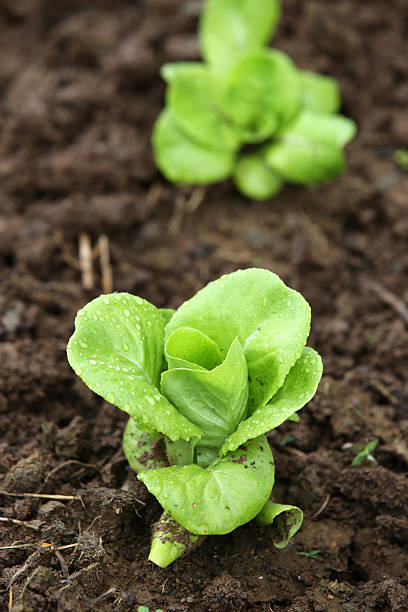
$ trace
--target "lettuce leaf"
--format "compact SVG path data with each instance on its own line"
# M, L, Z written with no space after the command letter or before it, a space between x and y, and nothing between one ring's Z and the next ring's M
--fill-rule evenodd
M287 55L281 51L269 49L261 49L245 56L242 60L238 62L226 77L225 92L222 99L223 111L240 129L243 141L251 143L261 142L272 136L282 125L286 125L295 115L298 110L300 102L300 87L299 74L293 63Z
M285 134L281 140L271 145L267 150L266 161L272 170L279 174L285 179L295 183L308 185L318 184L336 178L345 168L345 158L342 148L334 144L329 144L314 141L300 134Z
M124 454L131 468L137 472L149 468L166 467L168 464L160 438L160 434L150 433L140 430L134 420L130 418L125 428L122 442Z
M282 136L285 138L292 136L301 136L309 139L314 142L340 147L344 146L355 136L356 130L356 125L352 120L341 115L318 112L310 110L303 110L284 130Z
M177 466L149 470L139 473L138 477L158 500L164 509L181 525L190 532L197 535L224 534L251 520L261 511L268 499L274 483L274 467L272 454L265 435L249 442L245 447L228 454L224 458L215 460L209 467L204 468L197 465Z
M310 110L323 113L335 113L339 111L341 104L341 97L339 87L335 79L329 76L319 74L309 71L300 71L301 95L302 105Z
M280 3L276 0L207 0L200 22L200 40L203 57L219 72L223 72L232 66L239 57L266 44L273 33L280 18Z
M237 338L232 343L223 363L211 370L179 368L169 370L163 373L161 379L161 386L163 394L176 406L180 413L200 429L202 435L196 446L196 462L202 466L207 466L217 455L224 441L236 428L245 415L248 395L248 375L247 366L241 345ZM170 343L174 337L184 331L191 331L186 328L179 328L170 336L166 346Z
M245 196L258 200L266 200L279 193L283 186L283 179L271 168L265 162L265 156L263 151L259 151L254 153L248 153L240 155L237 161L233 177L234 182L237 187Z
M330 180L338 175L345 168L345 159L343 148L354 136L356 131L356 126L353 121L341 115L317 112L310 110L303 110L294 120L279 133L280 139L265 149L265 160L269 167L286 179L296 183L307 184L315 184Z
M173 72L168 87L166 97L167 104L178 127L193 140L205 147L217 150L234 151L240 146L240 135L231 122L227 121L221 110L221 97L223 88L222 81L217 78L205 64L185 64Z
M291 369L283 385L266 405L259 408L247 419L240 423L237 430L226 439L220 453L222 455L237 448L249 439L267 432L277 427L302 407L314 396L321 377L323 368L322 361L318 353L311 348L307 347L300 358Z
M221 355L225 356L235 338L239 340L243 349L248 368L249 382L248 413L251 413L271 399L278 389L282 386L289 371L302 354L310 328L310 307L301 294L287 287L278 276L267 270L253 268L239 271L224 276L206 286L178 309L166 327L165 334L167 339L178 327L190 327L203 332L217 345Z
M268 501L256 518L259 523L263 525L273 525L271 536L274 546L280 549L285 548L290 540L300 528L303 520L303 513L301 509L295 506L279 504Z
M96 298L79 311L75 320L75 332L69 341L67 348L68 361L76 373L87 385L90 389L129 414L142 430L161 432L173 440L181 439L188 440L193 437L200 437L201 431L180 414L177 410L159 390L159 381L162 367L165 323L162 315L156 307L141 298L125 293L117 293Z
M234 151L228 150L212 149L199 143L183 132L176 122L170 110L166 108L160 115L155 124L152 139L153 148L157 165L165 177L172 182L183 184L205 184L222 180L231 175L234 166L235 156Z
M174 332L168 339L165 346L165 354L169 368L183 368L211 370L221 364L222 358L219 350L216 344L205 333L193 328L182 327L175 330Z

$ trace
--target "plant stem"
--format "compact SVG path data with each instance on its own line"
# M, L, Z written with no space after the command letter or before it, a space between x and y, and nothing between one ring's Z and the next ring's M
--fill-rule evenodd
M201 536L190 533L180 525L164 511L158 522L153 525L153 534L149 560L162 568L166 567L181 556L189 552L201 544L205 536Z

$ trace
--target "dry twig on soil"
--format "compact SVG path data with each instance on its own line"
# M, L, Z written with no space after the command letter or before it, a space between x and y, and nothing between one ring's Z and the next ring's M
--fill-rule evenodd
M41 524L41 521L24 521L7 517L0 517L0 522L13 524L14 525L20 526L27 527L36 531L40 530L39 529L39 525Z
M113 278L112 269L110 261L109 238L105 235L101 235L98 240L99 252L100 268L101 266L102 284L103 292L106 294L110 294L113 290Z
M89 235L83 232L79 237L79 258L80 266L82 273L82 286L86 289L92 289L94 286L94 281L93 258L91 242Z
M401 298L390 291L385 287L379 283L372 280L367 279L363 282L365 282L366 286L370 289L385 303L392 307L397 314L408 324L408 307L405 303Z

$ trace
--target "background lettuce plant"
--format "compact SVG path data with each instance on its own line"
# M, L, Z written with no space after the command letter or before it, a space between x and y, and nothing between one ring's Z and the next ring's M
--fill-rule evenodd
M332 179L345 168L344 145L353 138L356 129L353 121L337 114L341 103L339 89L334 79L311 72L298 70L285 53L265 46L276 27L280 16L279 0L207 0L200 22L200 42L204 62L182 62L163 66L162 75L168 84L165 108L156 122L152 139L156 163L167 179L175 183L202 184L216 182L231 176L239 190L248 197L261 200L269 198L279 192L285 181L302 184L315 184Z
M125 293L99 296L79 311L75 323L76 329L67 347L69 364L91 389L129 414L130 418L124 434L123 446L128 461L165 511L159 522L155 525L150 559L163 568L184 552L197 545L205 535L227 533L256 517L261 524L272 524L272 538L276 546L283 547L302 523L302 512L298 508L274 503L269 499L274 483L274 461L266 434L291 417L313 397L322 373L321 357L311 348L305 347L310 327L310 307L301 294L287 287L275 274L263 269L246 269L224 276L206 286L176 311L159 309L141 298Z

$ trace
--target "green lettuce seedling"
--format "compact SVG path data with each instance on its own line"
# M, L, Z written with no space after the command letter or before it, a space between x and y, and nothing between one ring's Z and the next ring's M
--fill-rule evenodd
M356 445L355 448L360 451L354 458L352 462L352 466L357 466L367 460L373 463L376 463L376 460L372 453L376 448L378 444L378 438L369 442L365 445Z
M270 498L274 482L274 461L266 434L292 416L313 397L322 374L322 358L311 348L305 347L310 327L310 307L301 294L287 287L278 276L264 269L246 269L224 276L206 286L176 311L159 309L139 297L124 293L99 296L79 311L75 323L76 329L68 344L68 362L90 389L130 415L123 439L124 452L131 466L164 509L163 517L154 525L150 560L162 567L199 545L205 535L227 533L255 518L263 525L271 525L270 536L276 547L283 548L302 523L302 511L292 506L276 504Z
M276 27L280 16L279 0L207 0L200 22L200 41L204 62L181 62L163 66L162 75L168 84L165 109L158 118L153 133L152 142L157 165L168 180L183 184L208 184L232 177L239 190L248 197L261 200L269 198L279 192L285 181L307 185L320 183L336 177L345 167L344 145L353 138L356 128L352 121L338 114L341 102L339 89L334 79L307 71L299 71L285 53L265 46Z
M306 551L299 552L297 553L299 556L303 556L312 559L316 559L320 553L322 551L318 550L312 550L308 552Z

